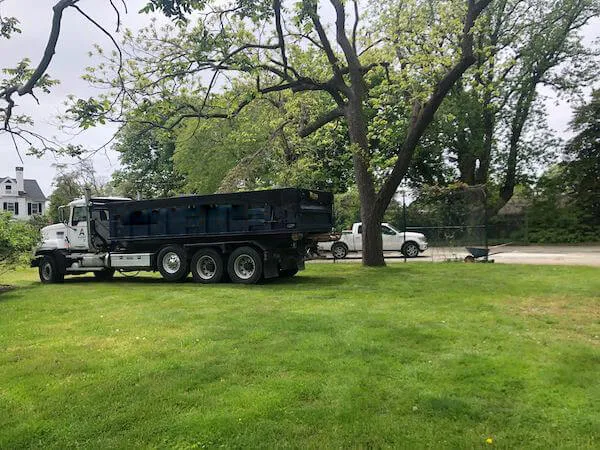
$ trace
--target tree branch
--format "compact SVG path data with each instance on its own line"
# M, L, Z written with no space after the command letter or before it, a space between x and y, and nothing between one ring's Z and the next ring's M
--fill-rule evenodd
M300 137L304 138L310 135L325 125L343 116L344 113L342 108L338 107L321 116L314 121L307 125L301 128L298 133Z

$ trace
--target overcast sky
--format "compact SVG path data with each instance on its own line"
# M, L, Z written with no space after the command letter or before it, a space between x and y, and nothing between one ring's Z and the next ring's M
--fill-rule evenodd
M57 117L64 109L63 103L67 95L72 94L84 98L95 96L98 92L80 78L84 68L94 62L88 55L95 42L108 49L112 45L104 35L75 11L68 9L63 18L63 26L56 53L49 70L51 76L60 80L61 84L53 88L51 94L38 96L41 104L37 105L30 97L16 99L19 106L17 112L30 114L35 121L36 132L46 136L58 136L62 142L69 138L57 130ZM29 57L34 67L41 58L50 29L52 9L57 0L0 0L0 11L3 16L17 16L21 22L22 33L8 40L0 38L0 59L2 67L13 67L23 57ZM26 178L37 179L47 197L52 192L51 184L56 171L51 164L70 161L58 160L49 154L40 159L25 155L26 149L23 145L22 152ZM99 22L114 28L115 16L107 0L82 0L78 5ZM114 132L114 127L108 125L88 130L73 138L72 143L81 144L89 149L94 149L108 141ZM22 165L9 137L0 135L0 176L14 176L14 166ZM147 0L127 0L129 14L122 16L123 28L139 29L149 22L151 16L137 13ZM549 102L550 126L564 134L571 115L569 104ZM108 151L94 157L94 165L99 175L107 179L118 166L118 158L114 152ZM589 43L600 36L600 27L597 21L585 30L585 40Z

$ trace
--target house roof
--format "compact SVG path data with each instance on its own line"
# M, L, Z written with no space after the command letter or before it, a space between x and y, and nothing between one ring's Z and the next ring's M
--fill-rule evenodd
M38 184L36 180L28 179L24 179L24 188L27 196L33 200L38 200L43 201L47 200L47 199Z
M39 201L46 201L47 199L38 184L36 180L30 179L24 179L24 191L19 191L19 197L27 197L32 200ZM9 177L0 177L0 184L6 180L10 179L11 181L16 183L16 179Z

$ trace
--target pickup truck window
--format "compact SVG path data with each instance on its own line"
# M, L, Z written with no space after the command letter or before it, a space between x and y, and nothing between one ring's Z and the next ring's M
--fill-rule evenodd
M362 225L359 225L357 232L357 234L362 234Z
M396 235L396 232L388 227L382 225L381 228L382 234L387 235Z

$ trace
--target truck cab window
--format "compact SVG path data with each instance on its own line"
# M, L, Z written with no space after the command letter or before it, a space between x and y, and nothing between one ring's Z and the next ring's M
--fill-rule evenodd
M75 207L73 211L72 223L72 226L76 226L79 222L87 220L87 216L86 207L81 206L83 207Z
M390 236L396 235L396 232L389 228L390 227L385 226L381 226L381 230L383 235L392 235Z
M357 232L357 234L362 234L362 225L359 225Z

